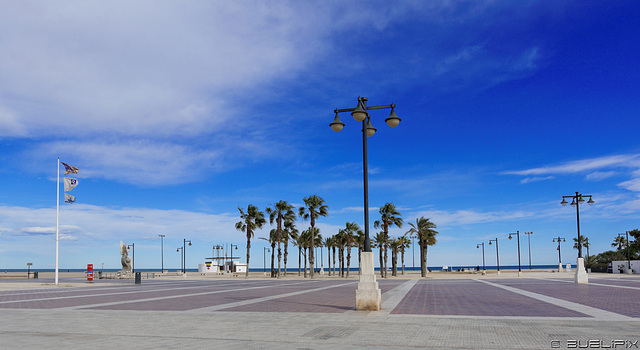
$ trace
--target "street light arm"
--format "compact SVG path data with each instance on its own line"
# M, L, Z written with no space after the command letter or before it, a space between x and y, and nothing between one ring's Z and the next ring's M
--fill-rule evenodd
M366 110L380 109L395 108L396 106L395 104L392 104L388 105L370 106L366 106ZM351 112L356 110L356 108L348 108L346 109L335 109L334 112L335 113Z

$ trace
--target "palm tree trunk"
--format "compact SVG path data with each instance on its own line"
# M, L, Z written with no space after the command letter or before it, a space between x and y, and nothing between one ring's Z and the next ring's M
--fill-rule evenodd
M250 250L250 240L251 236L250 232L247 232L247 252L246 254L247 266L245 277L246 278L250 277L249 276L249 268ZM248 226L247 228L247 231L249 230Z
M285 242L284 245L284 270L283 275L286 276L287 272L287 266L288 248L288 242Z
M425 254L424 243L421 239L419 243L420 249L420 257L421 273L421 277L426 277L426 259Z
M336 246L332 247L333 255L334 266L333 267L333 274L335 277L336 273L336 247L334 247Z
M328 276L331 276L331 248L332 247L328 246Z
M301 259L302 253L302 249L299 245L299 253L298 270L298 276L302 275L301 274L301 266L302 268Z
M401 264L402 262L401 268L401 272L402 270L401 274L404 275L404 254L405 252L403 248L401 251Z
M304 257L304 268L303 270L304 274L304 278L307 278L307 249L309 249L305 247L304 250L305 250Z
M275 243L272 243L271 248L272 248L271 251L271 276L272 278L275 277L274 259L275 259Z
M309 258L310 278L313 279L314 277L314 257L315 235L315 219L312 213L311 220L311 239L309 253Z
M281 248L281 243L282 242L278 241L278 263L277 274L277 278L280 278L281 266L282 253Z
M347 246L347 256L346 273L346 278L350 277L349 276L349 271L351 255L351 247L349 246Z
M393 248L392 249L392 276L397 276L397 250Z

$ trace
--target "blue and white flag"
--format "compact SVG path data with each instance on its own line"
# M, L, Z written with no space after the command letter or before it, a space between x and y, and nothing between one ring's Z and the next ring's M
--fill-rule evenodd
M78 182L78 180L73 178L69 178L65 177L64 180L64 191L70 191L77 186Z
M71 203L70 204L75 202L76 199L75 196L73 196L69 194L65 193L65 201L63 202L67 203Z
M65 175L72 173L76 174L79 172L79 168L72 166L63 162L61 162L65 168Z

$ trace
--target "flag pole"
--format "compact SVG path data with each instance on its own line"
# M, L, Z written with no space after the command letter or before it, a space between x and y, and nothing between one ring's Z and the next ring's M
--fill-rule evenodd
M58 260L59 236L59 198L60 198L59 194L60 184L59 180L60 174L60 166L59 168L60 163L59 156L57 162L57 180L56 184L57 186L57 195L56 218L56 244L55 267L55 285L58 285L58 270L59 264L58 266L59 258Z

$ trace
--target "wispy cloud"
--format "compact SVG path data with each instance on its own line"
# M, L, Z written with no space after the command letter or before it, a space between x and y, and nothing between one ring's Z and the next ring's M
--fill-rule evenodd
M568 162L563 164L541 167L515 171L510 171L504 172L504 174L528 176L535 175L544 175L565 174L580 173L599 169L615 167L634 168L640 168L640 154L629 154L627 155L615 155Z
M548 176L544 177L528 177L526 178L521 180L520 183L524 184L533 182L537 182L541 181L550 180L556 178L553 176Z

